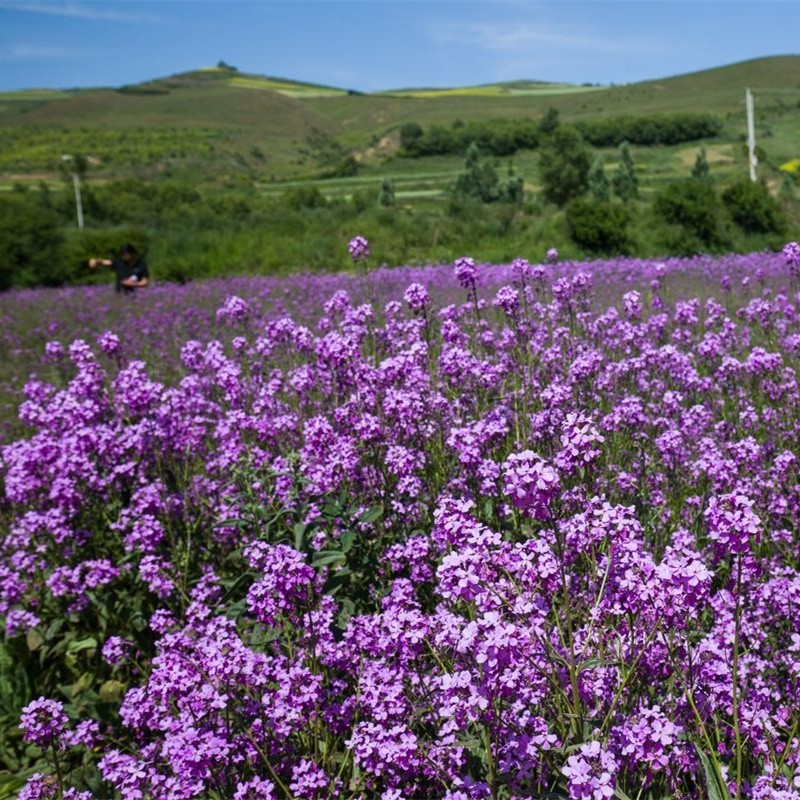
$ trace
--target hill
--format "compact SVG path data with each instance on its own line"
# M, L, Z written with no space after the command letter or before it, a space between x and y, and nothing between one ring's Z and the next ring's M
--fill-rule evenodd
M5 142L0 150L0 170L7 180L54 174L63 153L82 152L91 156L95 178L132 176L150 178L177 170L202 170L208 180L238 174L270 182L317 176L326 146L386 157L396 152L399 127L408 122L430 125L507 118L538 118L554 107L565 121L618 116L704 110L741 123L745 86L756 91L758 112L776 116L786 109L796 109L800 95L800 56L790 55L764 58L659 80L616 86L553 84L524 80L470 87L401 89L365 94L335 87L247 73L224 67L206 68L122 87L60 91L44 89L0 94L0 127Z

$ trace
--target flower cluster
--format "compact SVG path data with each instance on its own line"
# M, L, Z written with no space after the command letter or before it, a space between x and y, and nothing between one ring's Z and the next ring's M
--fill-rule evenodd
M362 261L368 258L370 254L369 242L362 236L356 236L350 240L348 247L350 255L354 262Z

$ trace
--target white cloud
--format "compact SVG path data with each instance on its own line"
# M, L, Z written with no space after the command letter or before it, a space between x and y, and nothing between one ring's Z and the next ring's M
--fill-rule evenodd
M610 38L604 34L591 35L586 33L565 33L531 22L511 22L505 23L451 23L440 26L431 31L433 38L442 43L458 44L496 52L523 52L532 48L550 48L565 51L578 51L619 55L652 53L655 47L649 42Z
M76 58L84 56L86 52L76 49L49 46L18 44L0 49L0 61L55 60L62 60Z
M0 0L0 9L73 18L94 21L104 21L128 23L148 23L163 22L163 19L147 12L135 11L125 11L111 7L106 3L94 3L90 4L66 2L46 2L42 0L34 0L30 2L23 2Z

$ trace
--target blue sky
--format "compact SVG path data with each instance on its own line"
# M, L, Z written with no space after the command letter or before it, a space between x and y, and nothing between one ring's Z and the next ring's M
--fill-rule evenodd
M796 0L543 0L348 0L227 0L94 0L0 0L0 90L47 87L119 86L210 65L222 60L244 71L327 84L364 91L419 86L447 87L517 79L602 83L623 83L665 77L763 56L799 53L800 5Z

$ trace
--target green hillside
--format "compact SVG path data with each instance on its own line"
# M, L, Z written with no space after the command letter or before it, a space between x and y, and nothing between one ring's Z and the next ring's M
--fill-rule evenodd
M364 94L335 87L238 72L231 68L208 68L122 87L64 91L42 90L0 93L0 180L22 180L56 174L61 154L80 151L92 159L92 176L99 180L128 176L152 178L160 172L201 168L208 179L238 174L262 183L312 177L318 172L306 146L310 135L331 137L366 163L372 155L384 160L397 151L399 126L409 122L449 125L455 121L539 118L550 108L556 109L564 121L699 110L717 113L735 130L742 130L744 87L753 88L762 127L767 116L771 128L784 125L785 110L796 110L800 95L800 56L775 56L661 80L618 86L551 84L525 80L472 87L406 89ZM798 153L781 152L780 157L797 158Z

